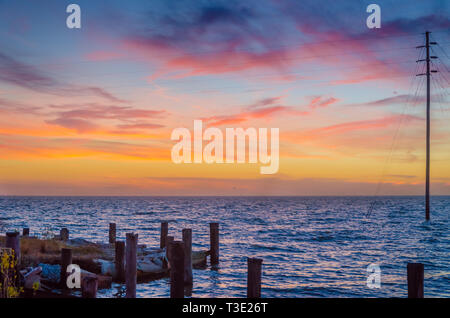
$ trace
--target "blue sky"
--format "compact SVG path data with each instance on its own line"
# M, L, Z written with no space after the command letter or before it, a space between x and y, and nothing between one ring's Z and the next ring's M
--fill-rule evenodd
M280 127L282 163L279 178L280 183L308 178L329 182L325 193L332 194L340 188L335 184L366 182L369 190L376 183L392 141L392 136L400 124L407 128L397 146L399 161L391 168L413 178L396 177L385 181L402 193L421 191L423 148L421 144L412 145L413 138L421 138L423 126L423 79L415 77L416 61L422 52L414 47L423 44L424 30L431 30L433 39L440 43L437 66L444 72L435 76L436 109L434 142L440 191L447 194L449 176L443 172L448 136L444 123L446 119L447 95L450 36L449 1L377 1L381 8L381 29L368 29L366 7L373 1L292 1L288 0L244 1L17 1L2 0L0 6L0 100L3 129L0 133L0 144L5 159L0 167L6 176L3 191L23 193L32 184L45 184L53 190L70 181L61 172L75 159L78 182L87 184L96 193L104 193L118 165L129 171L140 164L153 176L167 180L167 193L177 194L173 179L198 177L205 180L196 182L201 192L224 191L216 182L231 190L236 179L246 182L249 195L263 191L253 184L255 167L173 168L167 157L171 148L170 131L179 126L191 127L193 119L204 119L210 125L236 125L260 127ZM150 192L161 186L139 178L136 173L117 172L117 187L133 193ZM76 2L81 8L82 29L66 28L66 5ZM29 171L31 176L18 181L9 173L15 169ZM101 166L94 178L91 169ZM224 181L207 180L213 176ZM44 167L42 172L36 172L37 167Z

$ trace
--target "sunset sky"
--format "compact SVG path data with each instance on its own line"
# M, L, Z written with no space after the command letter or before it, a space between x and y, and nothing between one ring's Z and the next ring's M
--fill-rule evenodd
M425 52L415 47L424 43L424 31L429 30L439 46L433 46L434 68L440 70L432 77L432 194L450 195L450 127L449 123L450 47L450 1L376 1L381 7L381 29L368 29L366 7L375 1L260 0L186 1L105 1L96 0L48 1L0 0L0 195L377 195L397 194L420 195L424 190L425 153L425 78L414 75L423 72L423 64L415 63ZM260 175L259 164L175 164L171 162L171 131L184 126L192 131L194 119L202 119L205 125L223 130L228 127L276 127L280 129L280 166L277 175ZM66 28L66 6L76 2L81 8L81 29Z

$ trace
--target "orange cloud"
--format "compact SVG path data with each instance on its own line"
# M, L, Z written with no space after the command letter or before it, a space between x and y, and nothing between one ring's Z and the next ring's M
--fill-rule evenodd
M356 121L333 125L320 128L309 131L308 133L310 136L317 135L323 135L341 133L358 130L358 131L363 130L382 128L386 127L394 123L396 123L401 119L408 121L417 120L422 120L422 118L416 116L408 115L393 115L386 117L377 119Z
M256 102L246 107L246 110L236 114L219 116L214 116L203 118L204 121L209 122L210 126L233 125L239 124L254 119L272 119L277 114L297 116L305 116L310 114L313 109L320 107L326 107L339 101L339 99L333 97L329 98L325 98L322 96L314 97L307 106L310 110L305 111L296 109L295 107L278 105L277 104L282 97L280 96L270 98L266 98Z
M306 115L310 112L303 111L299 111L292 107L286 106L274 106L250 111L245 111L237 114L225 116L213 116L202 119L210 123L208 124L212 126L231 125L238 124L242 123L251 119L271 119L276 114L282 113L291 115L300 116Z
M10 159L17 158L23 159L36 158L59 158L82 157L107 157L111 159L116 158L122 159L129 158L151 160L170 160L170 144L168 143L166 148L160 145L156 146L154 144L134 143L93 139L67 138L53 138L22 136L12 136L2 135L0 139L0 149L2 149L2 154Z
M155 110L139 109L128 106L124 106L104 105L92 103L84 105L51 105L51 107L58 109L64 109L68 108L69 110L60 111L56 112L57 119L47 120L46 123L76 130L77 132L82 133L91 132L99 130L100 126L93 121L97 120L113 120L123 122L116 127L123 130L130 129L153 129L163 127L163 125L140 121L136 123L136 120L165 117L168 113L164 110Z

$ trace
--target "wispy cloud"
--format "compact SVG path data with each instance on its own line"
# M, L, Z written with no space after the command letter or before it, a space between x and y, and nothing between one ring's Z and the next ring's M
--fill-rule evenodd
M139 159L166 160L170 159L170 149L150 143L138 142L113 141L100 139L76 138L66 138L60 137L56 138L48 137L20 136L4 135L0 134L0 148L3 154L8 156L8 158L58 158L81 157L90 157L95 156L99 157L113 155L124 157Z
M351 106L391 106L395 105L408 103L412 105L420 104L426 102L426 96L422 95L402 94L403 95L398 95L380 99L371 101L364 103L360 103L354 104ZM446 103L448 102L445 98L445 96L433 94L431 96L433 100L438 100L442 103Z
M126 101L117 97L100 87L63 83L63 82L49 75L33 66L20 62L4 53L0 52L0 66L1 70L0 75L0 81L8 83L23 88L42 93L51 94L61 96L75 96L79 95L84 96L97 96L112 102L121 103L125 103Z
M164 125L149 123L136 123L132 124L126 124L118 125L117 128L122 129L151 129L160 128L164 127Z
M67 128L76 130L81 133L93 131L99 128L99 124L94 123L98 120L113 120L123 122L116 127L123 129L151 129L163 127L163 125L144 122L141 121L145 119L145 120L162 118L166 116L167 112L163 110L155 110L139 109L128 106L105 105L93 103L82 105L52 105L50 106L56 109L65 109L69 108L69 110L59 111L56 112L57 119L54 119L45 121L49 124L58 125ZM134 122L137 120L141 120L140 122Z
M129 30L122 33L118 50L136 55L151 62L155 62L160 67L149 77L153 79L163 76L190 76L216 74L237 73L254 69L271 69L286 77L286 71L294 66L301 67L312 62L327 65L334 65L339 62L343 66L373 65L359 68L354 71L343 68L339 73L340 79L329 79L335 84L344 84L383 79L390 79L408 74L401 64L389 63L385 58L385 54L376 53L382 40L384 48L391 41L383 35L407 35L422 32L425 25L431 28L449 28L450 23L446 17L438 15L429 15L408 19L400 18L384 22L382 29L375 34L363 26L356 29L349 25L348 14L359 14L363 20L366 13L355 6L344 6L330 2L324 5L311 1L303 1L301 6L297 1L275 1L263 2L258 6L235 1L219 1L214 3L183 3L176 8L170 7L164 2L158 2L158 11L151 8L132 18L122 15L122 20L128 20ZM121 54L98 51L87 56L94 60L99 56L108 59ZM149 18L152 22L152 29L148 25Z
M421 118L416 116L408 115L393 115L385 117L376 119L354 121L338 124L323 127L311 130L309 133L310 136L315 136L319 138L322 135L342 133L347 132L354 131L358 131L372 129L377 129L386 127L398 122L400 119L408 121L413 121L424 120Z
M208 122L210 126L232 125L239 124L252 119L269 119L273 118L275 114L281 114L300 115L304 115L308 114L307 112L299 111L293 107L287 106L274 106L250 111L246 111L236 114L232 115L220 116L213 116L202 119Z
M332 97L327 98L322 96L313 97L311 101L303 109L293 106L280 105L279 102L281 102L282 96L276 96L262 99L245 107L243 111L235 114L227 115L212 116L203 118L204 121L208 122L210 126L233 125L238 124L255 119L264 119L269 120L273 119L277 116L287 115L294 116L305 116L310 114L316 108L329 106L339 101L339 99Z
M41 108L36 106L29 105L25 103L11 100L3 98L0 98L0 112L7 113L27 114L31 114L38 115Z
M327 107L339 101L339 99L334 97L330 97L328 98L321 96L316 96L318 97L314 97L309 104L308 107L312 109L321 108Z
M254 108L263 107L275 104L279 102L282 98L282 96L275 96L277 97L272 97L266 98L259 100L252 104L248 106L249 109Z

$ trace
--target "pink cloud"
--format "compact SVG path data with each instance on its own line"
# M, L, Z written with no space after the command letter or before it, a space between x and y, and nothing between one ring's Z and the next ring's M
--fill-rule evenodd
M118 125L117 128L122 129L152 129L161 128L165 126L159 124L145 123L134 123L132 124L126 124Z
M50 120L46 121L46 123L54 125L56 125L70 129L74 129L80 133L84 133L94 131L99 127L90 121L81 119L71 118L56 118L58 119Z
M239 124L247 121L253 119L269 119L273 118L277 114L287 114L297 116L301 116L309 114L309 112L296 110L295 108L288 106L273 106L254 110L241 112L236 114L223 116L215 116L204 118L202 120L209 122L209 124L213 126L230 125Z
M408 115L393 115L377 119L356 121L333 125L320 128L309 131L309 135L323 135L341 133L358 130L365 130L372 129L383 128L398 122L401 119L408 121L417 120L422 120L422 118L416 116Z
M92 131L97 129L98 125L93 122L96 120L109 120L119 121L123 122L117 127L122 130L131 129L150 129L163 127L162 125L145 122L142 122L143 119L157 118L161 118L167 115L167 112L163 110L155 110L139 109L128 106L104 105L92 103L91 104L81 105L51 105L49 106L58 109L70 109L68 110L56 112L57 118L55 119L46 121L48 124L57 125L67 128L76 130L81 133ZM136 120L141 120L138 122L134 121Z
M339 99L333 97L327 98L322 97L324 96L317 96L319 97L314 97L310 102L308 106L309 108L314 109L322 107L327 107L339 101Z
M203 119L213 126L230 125L239 124L254 119L271 119L278 115L305 116L311 114L311 111L319 107L326 107L339 101L339 99L333 97L325 98L322 96L314 97L306 107L310 110L299 110L292 106L276 105L282 98L282 96L277 96L275 97L262 99L246 107L244 111L236 114L219 116L212 116Z

